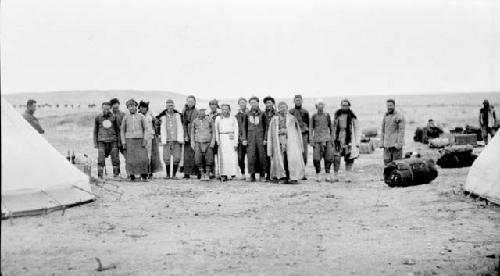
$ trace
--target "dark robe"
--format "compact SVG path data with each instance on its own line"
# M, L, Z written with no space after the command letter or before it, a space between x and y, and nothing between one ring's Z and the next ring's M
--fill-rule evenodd
M245 136L248 142L247 150L248 166L248 172L251 174L258 173L262 175L266 170L266 148L264 144L267 126L266 123L266 118L264 114L261 110L254 111L250 109L250 112L246 115L245 120Z
M191 123L196 119L198 115L198 110L194 107L190 108L186 106L185 107L182 114L182 120L184 128L184 137L188 137L188 141L184 143L184 175L197 175L198 173L197 167L195 165L195 151L191 148L190 139L191 139L189 131L191 128Z

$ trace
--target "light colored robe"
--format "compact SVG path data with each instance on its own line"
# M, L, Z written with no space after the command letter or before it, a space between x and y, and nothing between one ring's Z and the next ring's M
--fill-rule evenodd
M305 167L302 155L304 150L303 145L301 129L297 120L293 115L286 114L287 138L286 147L286 151L288 159L288 168L290 175L290 180L299 180L303 178L305 174ZM275 116L271 120L268 131L267 144L267 153L271 160L271 177L280 179L286 177L286 174L284 166L284 157L280 147L279 134L279 116Z
M227 176L233 176L237 174L238 168L238 158L237 151L239 131L238 126L238 121L234 116L226 117L221 116L217 116L215 121L216 141L217 145L219 146L218 151L219 165L220 175Z

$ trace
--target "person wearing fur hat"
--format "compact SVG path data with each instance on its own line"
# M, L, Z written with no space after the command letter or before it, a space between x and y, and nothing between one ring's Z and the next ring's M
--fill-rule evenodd
M303 179L305 172L305 165L302 158L303 150L302 135L300 126L296 118L288 112L288 105L284 102L280 102L278 105L278 115L272 118L269 128L267 140L267 155L271 157L271 175L274 180L279 180L280 183L285 184L297 184L299 179Z
M195 163L198 168L199 172L202 181L210 181L210 173L212 169L214 161L213 150L215 143L215 134L214 123L210 117L205 114L206 109L198 109L198 117L192 122L191 129L191 138L190 143L192 149L195 153Z
M184 130L180 113L174 109L175 105L173 99L168 99L166 102L166 109L158 115L159 123L160 142L163 147L163 159L166 169L166 179L170 179L177 180L176 176L181 158L182 149L181 148L184 143ZM172 171L170 168L172 164Z
M302 95L295 95L294 100L294 108L289 110L290 114L294 115L298 122L301 128L303 145L304 150L303 153L304 164L307 164L308 155L309 135L309 127L310 121L309 112L303 108L303 102ZM305 175L303 180L306 180Z
M333 181L338 181L338 174L342 156L344 157L347 176L346 178L346 182L352 182L350 175L353 167L354 161L359 155L360 134L358 122L356 115L352 112L350 101L344 98L341 102L341 108L335 112L332 134L332 140L334 151L334 158L333 162L334 166L334 172Z
M323 160L326 179L328 182L330 179L330 169L333 156L333 149L331 139L332 126L330 114L324 111L325 105L324 100L318 100L316 103L316 108L317 112L312 116L309 128L311 141L311 145L313 148L313 163L316 173L316 182L322 182L321 171L321 160Z
M249 99L249 101L251 108L246 117L245 122L245 144L247 144L248 171L250 174L250 181L255 183L257 172L259 175L259 180L263 180L266 169L266 152L265 148L266 144L266 119L263 111L260 110L259 105L259 98L254 96Z
M126 114L122 121L120 132L126 160L126 169L131 181L135 181L135 175L140 175L143 181L147 181L149 172L148 152L146 148L147 144L148 130L145 118L143 114L137 112L138 103L132 99L127 101L126 105L130 114Z
M147 130L146 133L145 138L147 141L146 149L148 150L149 168L149 173L148 178L152 179L154 173L161 171L161 163L159 155L159 150L158 139L156 131L157 119L153 116L151 111L149 108L149 102L141 101L139 104L139 113L143 114L145 118Z
M277 113L275 107L275 100L274 98L270 96L266 96L263 100L265 107L264 115L266 120L266 136L267 138L267 134L271 120L273 117L277 115ZM271 180L270 173L270 165L271 161L269 156L267 156L266 167L266 181L270 181Z
M247 100L244 98L239 98L238 101L239 109L235 116L237 120L238 124L238 147L237 151L238 157L238 165L240 169L241 180L245 180L247 178L245 177L246 171L245 160L247 152L247 147L245 133L246 128L245 124L247 113L248 115Z
M191 131L190 133L192 123L198 116L198 111L196 108L196 99L192 94L186 98L186 103L184 109L182 113L182 117L184 130L184 138L185 142L184 147L184 163L183 165L184 179L189 179L191 175L197 175L199 179L201 177L195 164L195 153L191 146Z

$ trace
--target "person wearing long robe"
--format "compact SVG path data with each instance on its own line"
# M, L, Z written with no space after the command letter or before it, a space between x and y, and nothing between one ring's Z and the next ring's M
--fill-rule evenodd
M352 182L350 175L353 167L354 161L359 155L360 135L358 121L356 116L352 111L350 102L346 99L341 100L341 109L337 110L334 116L334 120L332 133L332 137L334 152L333 162L334 166L334 170L333 181L338 181L338 175L342 156L344 157L346 172L346 182Z
M201 179L201 175L198 170L195 164L195 153L191 145L191 135L190 131L192 122L198 117L198 112L196 108L196 98L191 95L186 98L186 104L182 113L182 117L184 130L184 137L185 141L184 146L184 158L183 171L185 179L189 179L191 175L196 175Z
M249 101L252 107L245 119L245 135L247 147L248 171L250 174L250 181L255 183L257 172L259 175L259 180L262 180L266 169L266 148L265 150L266 142L266 122L264 114L259 107L259 99L256 97L252 97Z
M309 133L309 129L310 119L308 111L302 107L303 105L303 100L302 95L295 95L294 100L294 107L288 111L296 118L299 123L301 129L303 145L304 150L303 154L304 164L307 164L308 155Z
M137 112L138 103L132 99L126 102L129 113L123 118L120 130L120 135L125 153L126 163L126 169L131 181L135 181L135 175L140 175L143 181L148 181L149 165L148 153L146 148L147 142L147 130L146 121L144 115Z
M161 171L162 167L161 161L159 155L159 151L158 138L156 134L156 123L157 125L156 119L152 114L149 108L149 102L140 101L139 106L139 112L144 115L146 123L146 131L145 138L147 142L146 148L148 152L149 166L149 171L148 178L151 179L153 178L153 173Z
M287 112L288 107L286 103L280 102L278 106L279 111L278 115L273 117L269 127L267 141L267 153L271 158L271 177L283 183L297 184L299 179L303 179L305 172L305 165L302 156L304 152L301 129L299 123L295 117Z
M276 114L277 116L277 112L275 108L275 100L274 98L270 96L266 96L263 100L263 101L265 105L265 109L264 114L266 122L266 136L267 138L267 134L271 120ZM271 181L270 170L270 165L271 161L269 156L267 156L266 163L266 182Z
M483 139L485 143L485 145L488 145L488 137L490 134L492 139L494 137L499 125L498 124L496 115L495 110L493 105L490 105L489 101L486 98L483 102L483 108L480 109L479 116L479 124L481 128Z
M216 138L216 142L219 147L219 161L221 180L223 181L227 181L228 177L235 178L237 171L237 163L238 157L237 153L238 145L238 136L239 132L237 119L230 115L230 106L226 104L222 104L222 114L216 118L215 122Z

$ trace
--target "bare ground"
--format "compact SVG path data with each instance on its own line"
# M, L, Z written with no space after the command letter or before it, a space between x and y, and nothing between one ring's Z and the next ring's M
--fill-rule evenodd
M193 275L227 274L264 275L344 275L348 274L375 275L496 275L500 251L500 207L463 196L461 188L468 169L440 170L440 176L431 184L405 188L389 188L381 180L380 152L358 159L354 183L317 183L309 180L299 185L281 185L265 183L233 182L224 183L216 182L202 183L196 180L168 182L160 178L148 183L110 182L102 188L93 187L99 197L97 201L66 210L64 215L59 211L40 217L26 217L2 222L2 275ZM104 265L115 264L117 268L98 273L95 257L100 258ZM122 197L108 190L123 192Z

